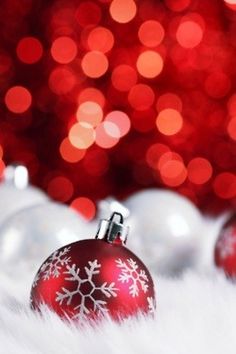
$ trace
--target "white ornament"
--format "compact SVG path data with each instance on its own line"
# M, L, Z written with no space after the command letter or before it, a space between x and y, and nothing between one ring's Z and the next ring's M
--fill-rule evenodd
M75 241L85 238L92 238L96 229L96 224L86 222L79 214L70 208L61 204L52 202L42 205L24 209L16 213L7 219L0 227L0 262L8 272L13 272L20 267L26 269L34 274L47 256L55 250ZM51 261L52 265L59 265L63 255L53 254ZM50 268L50 272L55 271ZM45 272L49 269L44 268Z
M117 296L117 288L115 288L115 283L113 282L109 285L105 282L101 285L97 286L97 285L93 277L100 273L101 263L100 265L96 259L93 261L89 261L88 266L84 267L85 272L87 276L86 278L82 278L79 273L80 273L80 269L75 264L66 266L67 270L63 273L69 275L65 280L76 282L75 290L72 291L63 287L62 288L61 292L56 292L57 296L56 301L61 305L65 300L67 305L70 305L72 300L74 296L79 295L81 299L79 304L73 308L79 311L73 318L81 320L85 319L90 312L89 308L86 307L86 302L88 301L93 303L93 311L101 315L105 315L108 311L107 306L107 302L104 300L96 299L94 296L94 292L100 292L108 298ZM89 283L91 287L88 292L84 292L81 288L82 284Z
M202 219L201 215L197 208L186 198L174 192L167 190L151 189L137 193L129 198L124 203L125 207L130 211L131 215L128 221L131 227L131 234L128 241L127 246L141 258L152 270L162 274L171 275L179 274L183 270L194 265L197 261L200 250Z
M39 204L45 203L49 200L45 193L37 188L30 185L28 181L29 179L28 172L25 166L19 165L10 165L5 168L3 176L3 181L0 185L0 224L8 217L18 211L24 208Z

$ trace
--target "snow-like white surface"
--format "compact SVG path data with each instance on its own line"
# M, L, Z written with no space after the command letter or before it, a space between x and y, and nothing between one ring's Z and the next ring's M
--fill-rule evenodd
M82 328L62 321L58 316L45 309L43 317L29 309L29 294L33 278L27 272L20 268L18 274L6 273L6 269L0 269L0 354L95 354L99 353L120 354L150 354L154 353L163 354L223 354L236 354L236 338L235 334L236 322L236 285L226 279L224 275L213 267L212 260L213 247L220 223L209 221L204 226L206 242L199 264L198 269L187 270L183 276L177 279L154 275L154 279L157 293L157 309L154 319L142 317L137 319L131 319L119 324L111 321L105 322L95 327L86 327Z

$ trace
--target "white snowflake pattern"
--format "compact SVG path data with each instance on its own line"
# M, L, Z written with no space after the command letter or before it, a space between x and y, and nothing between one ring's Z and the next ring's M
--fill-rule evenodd
M235 232L234 228L232 227L227 230L226 230L224 234L217 244L217 249L219 250L219 254L221 259L225 259L227 257L233 254L235 250L236 244L236 237L234 236Z
M121 268L121 273L119 276L118 280L122 283L126 283L131 282L131 285L129 286L130 294L133 297L139 296L140 288L140 286L142 290L145 294L148 290L148 278L144 270L139 270L139 267L135 261L131 258L127 259L127 263L121 260L122 259L117 259L116 262L118 268Z
M149 312L150 314L154 314L155 312L156 305L155 300L153 297L147 297L148 305Z
M93 261L89 261L87 266L83 267L87 276L86 278L80 277L80 269L75 264L66 266L67 270L63 273L70 276L64 279L77 283L75 290L70 290L63 287L61 292L57 292L56 300L61 306L64 301L66 301L66 305L70 305L74 297L79 295L80 300L78 304L73 309L78 312L72 318L80 320L86 319L88 314L90 313L90 309L87 303L88 302L92 303L93 307L93 312L99 315L105 315L108 311L107 305L107 301L95 298L94 292L98 291L102 294L107 298L116 297L118 289L114 287L116 286L114 282L108 285L106 281L101 285L97 285L94 280L94 276L98 275L100 273L101 263L100 265L96 259Z
M71 258L67 256L68 252L70 251L70 247L65 247L64 249L56 251L49 257L48 261L45 262L41 267L39 271L36 275L33 282L33 286L34 288L37 284L41 276L43 280L49 280L51 276L53 278L58 278L60 274L60 272L63 266L68 265L69 261L70 262Z

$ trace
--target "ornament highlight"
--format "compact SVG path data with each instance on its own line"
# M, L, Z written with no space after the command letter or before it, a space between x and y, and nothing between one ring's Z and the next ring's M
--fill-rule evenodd
M155 308L155 297L153 281L148 270L139 258L124 246L127 238L128 228L123 225L123 216L119 213L114 212L109 220L102 220L95 239L82 240L68 245L54 252L42 265L36 275L31 289L31 304L33 309L40 310L40 306L43 302L62 317L77 320L81 323L89 319L98 320L108 315L117 320L130 316L136 315L140 312L153 313Z
M232 278L236 278L236 215L234 214L225 224L222 229L217 240L215 247L215 254L214 252L216 266L224 270L226 275Z
M129 209L131 214L129 221L133 227L129 243L130 247L140 256L153 271L167 275L177 275L187 268L194 266L197 260L200 250L201 225L202 221L200 213L196 207L186 198L181 196L174 192L166 190L149 189L135 194L127 199L124 203L125 207Z

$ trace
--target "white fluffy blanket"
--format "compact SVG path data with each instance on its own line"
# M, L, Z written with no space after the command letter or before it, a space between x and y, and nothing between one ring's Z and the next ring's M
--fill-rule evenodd
M128 320L121 324L110 321L96 327L79 328L64 322L46 309L43 317L31 311L28 304L29 293L32 279L26 272L23 276L7 276L2 268L0 272L0 354L94 354L98 353L121 354L131 353L136 354L156 353L161 354L236 354L236 285L225 278L223 274L211 267L202 267L201 269L189 271L178 279L169 279L161 277L155 277L157 296L157 311L154 319L140 318ZM212 243L214 239L215 229L211 236Z

